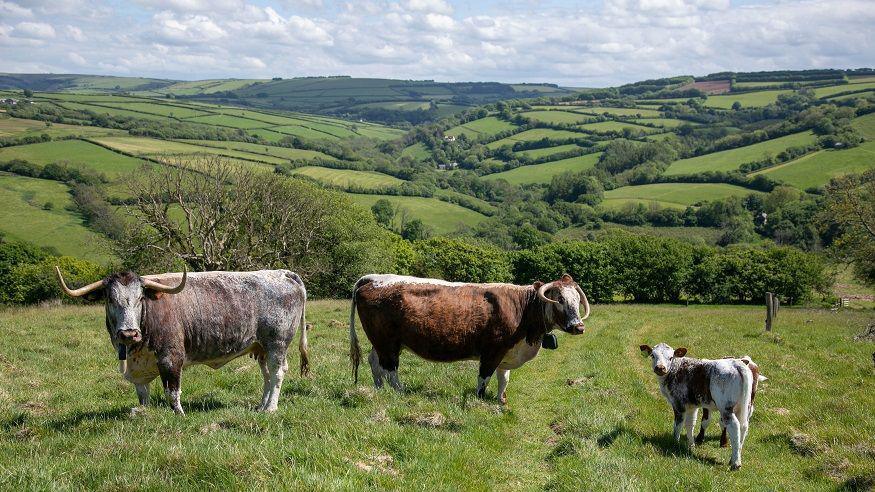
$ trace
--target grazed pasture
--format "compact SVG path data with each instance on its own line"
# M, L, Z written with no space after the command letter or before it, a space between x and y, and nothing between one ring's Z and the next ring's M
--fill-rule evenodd
M189 488L334 490L340 489L553 490L660 490L675 489L816 490L870 486L875 480L875 422L870 413L875 403L872 343L852 340L871 319L871 311L783 309L774 333L764 334L760 307L596 305L586 334L576 337L559 334L559 350L546 351L512 375L506 407L473 397L476 363L434 364L403 354L399 371L407 392L373 391L367 377L354 387L347 358L347 301L318 301L310 303L312 375L305 379L288 374L277 414L253 413L261 388L261 374L252 359L240 358L219 371L197 366L184 373L182 399L187 417L176 417L165 404L158 383L153 383L152 407L132 415L130 410L136 401L133 389L117 374L115 356L103 327L101 306L23 308L0 310L0 485L4 490L41 489L147 490ZM705 443L691 452L671 438L671 414L637 345L661 341L689 347L691 355L717 357L727 354L751 354L770 379L761 386L740 472L728 471L728 450L719 448L717 428L712 428Z

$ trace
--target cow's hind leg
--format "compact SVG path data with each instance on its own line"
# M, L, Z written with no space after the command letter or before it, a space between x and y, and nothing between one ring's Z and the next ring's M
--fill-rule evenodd
M285 372L288 368L285 351L273 351L266 355L266 362L269 379L267 404L261 410L267 412L272 412L277 411L278 403Z
M384 369L386 377L390 386L398 392L403 392L403 387L398 378L398 369L400 358L400 349L389 353L378 353L379 365Z
M704 442L706 430L709 425L710 421L710 411L706 408L702 408L702 417L700 425L700 429L695 441L696 445L701 444Z
M379 357L375 349L372 349L369 354L368 360L371 370L373 377L375 388L380 389L383 385L383 381L386 376L386 372L382 367L379 362Z
M506 392L506 388L509 382L510 370L508 369L497 369L498 391L498 399L501 404L507 404Z
M271 392L271 373L268 367L266 357L263 353L258 359L263 378L263 392L261 401L256 411L264 411L268 405Z
M483 355L485 356L481 356L478 376L477 393L476 393L479 398L485 398L487 385L492 375L496 370L501 361L502 357L490 356Z
M182 415L185 413L181 406L180 400L181 392L181 373L184 358L171 355L166 355L158 358L159 375L160 374L166 397L171 407L175 413Z

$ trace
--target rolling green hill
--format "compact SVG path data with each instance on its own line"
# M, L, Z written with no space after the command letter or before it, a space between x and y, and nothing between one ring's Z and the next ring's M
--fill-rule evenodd
M49 142L0 148L0 161L5 161L13 159L22 159L42 166L52 163L67 163L73 166L78 166L88 168L105 175L110 179L137 171L145 162L141 160L115 153L100 146L83 140L62 140ZM129 137L97 137L106 139L119 138L131 138Z
M621 207L628 203L642 203L646 204L654 202L666 208L683 208L700 202L734 196L742 197L756 192L752 190L728 184L716 183L659 183L635 186L627 186L606 191L602 206L609 208L616 208Z
M680 160L673 162L666 171L666 175L677 175L708 171L731 171L736 170L743 164L761 160L767 156L774 155L790 147L814 143L817 137L811 132L800 132L751 145Z
M486 175L482 179L491 180L503 179L512 184L541 184L548 183L552 180L553 176L569 171L581 171L592 168L598 161L600 153L594 153L571 158L553 161L541 164L522 166L508 171Z
M461 226L473 226L486 219L484 215L451 203L445 202L435 198L430 198L388 195L356 194L347 194L355 203L369 208L378 200L382 198L387 199L399 208L399 215L406 213L410 219L420 219L428 226L432 228L436 234L448 234L454 232Z

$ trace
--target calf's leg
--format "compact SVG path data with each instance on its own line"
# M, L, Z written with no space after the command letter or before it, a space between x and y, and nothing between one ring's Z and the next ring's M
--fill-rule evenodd
M732 409L727 409L721 410L721 420L723 421L728 432L732 449L730 461L730 468L733 470L739 469L741 465L741 434L740 423Z
M510 371L509 369L497 369L498 391L498 397L501 404L506 404L507 400L505 391L509 381Z
M278 405L278 401L281 391L282 384L284 379L284 374L288 367L285 353L281 353L277 351L267 354L267 368L270 376L269 391L269 395L267 399L267 404L262 410L266 412L273 412L277 410Z
M674 423L673 436L676 442L680 442L681 432L683 424L684 418L684 410L681 408L673 408L674 412Z
M702 408L702 418L699 432L695 440L695 444L701 444L704 442L706 430L709 425L710 421L710 411L706 408Z
M695 423L698 411L698 407L693 407L685 409L684 416L684 425L686 432L687 438L687 442L689 447L695 447L695 443L694 434Z
M263 378L263 394L259 405L256 410L259 411L264 411L268 405L270 396L271 382L271 374L267 364L267 361L265 355L261 355L258 359Z

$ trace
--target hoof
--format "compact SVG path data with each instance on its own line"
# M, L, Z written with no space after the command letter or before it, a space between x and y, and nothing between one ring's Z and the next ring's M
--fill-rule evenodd
M499 398L499 403L502 405L506 405L507 403L507 399L506 395L501 395Z
M721 448L725 448L729 447L728 443L721 443L720 446Z
M733 471L740 469L741 465L742 464L731 464L730 466L730 470Z

